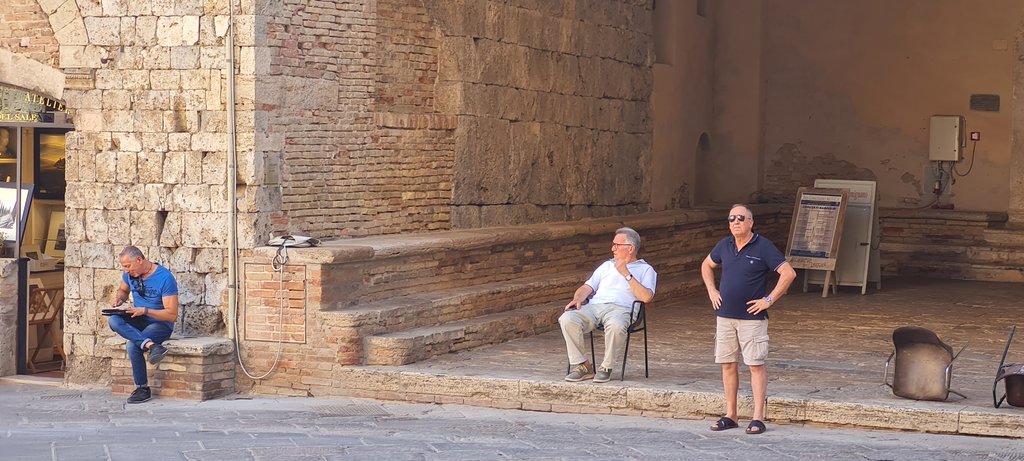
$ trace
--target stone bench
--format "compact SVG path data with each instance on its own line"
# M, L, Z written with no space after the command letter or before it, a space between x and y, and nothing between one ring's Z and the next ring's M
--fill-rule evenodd
M195 400L207 400L233 393L235 389L235 365L234 344L230 339L219 337L193 337L187 338L173 337L162 344L168 349L168 353L156 367L149 365L149 383L154 395ZM111 359L112 393L128 395L135 389L130 361L125 350L125 340L117 335L104 341L104 347L108 349L108 355Z

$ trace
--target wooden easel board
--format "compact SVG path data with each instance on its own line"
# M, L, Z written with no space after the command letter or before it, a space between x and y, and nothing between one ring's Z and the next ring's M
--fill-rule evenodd
M847 191L848 205L844 218L842 234L844 237L839 250L837 265L835 269L836 283L841 286L860 286L862 294L866 294L867 284L874 281L877 285L877 289L881 289L879 239L877 188L875 181L828 179L817 179L814 187L842 189ZM805 284L822 284L826 274L816 271L807 271L804 278Z
M802 187L798 191L785 255L793 269L805 269L826 271L826 278L823 289L823 298L826 294L836 267L847 203L846 191L839 189Z

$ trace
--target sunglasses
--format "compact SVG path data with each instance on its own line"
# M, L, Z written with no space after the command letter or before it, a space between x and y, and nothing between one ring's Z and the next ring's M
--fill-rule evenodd
M743 222L748 218L744 215L729 215L728 218L728 222L731 222L729 223L736 221Z
M146 288L143 281L142 277L135 277L130 279L132 283L133 290L137 292L141 297L146 297Z

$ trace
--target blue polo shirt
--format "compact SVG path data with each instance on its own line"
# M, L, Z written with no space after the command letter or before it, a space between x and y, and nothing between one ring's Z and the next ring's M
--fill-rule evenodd
M722 303L716 314L721 317L748 320L759 320L767 318L767 311L763 311L757 315L752 315L747 312L748 306L747 302L765 297L767 293L767 280L770 273L775 272L787 260L772 242L756 233L754 233L750 241L740 251L736 250L735 237L729 236L718 242L709 255L712 261L723 267L719 291L722 297Z
M147 279L131 278L126 271L122 273L122 280L130 287L134 306L140 308L148 308L152 310L160 310L164 309L162 297L178 294L178 286L175 278L171 272L161 265L157 265L157 269ZM159 321L166 324L173 329L175 322L165 321Z

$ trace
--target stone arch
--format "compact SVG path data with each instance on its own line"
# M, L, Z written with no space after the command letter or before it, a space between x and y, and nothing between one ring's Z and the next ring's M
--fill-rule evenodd
M65 74L59 70L33 60L12 53L4 49L0 49L0 84L21 88L57 99L62 99L65 87Z
M77 2L73 0L36 0L39 6L48 19L55 38L61 46L84 46L88 44L88 37L84 20Z

